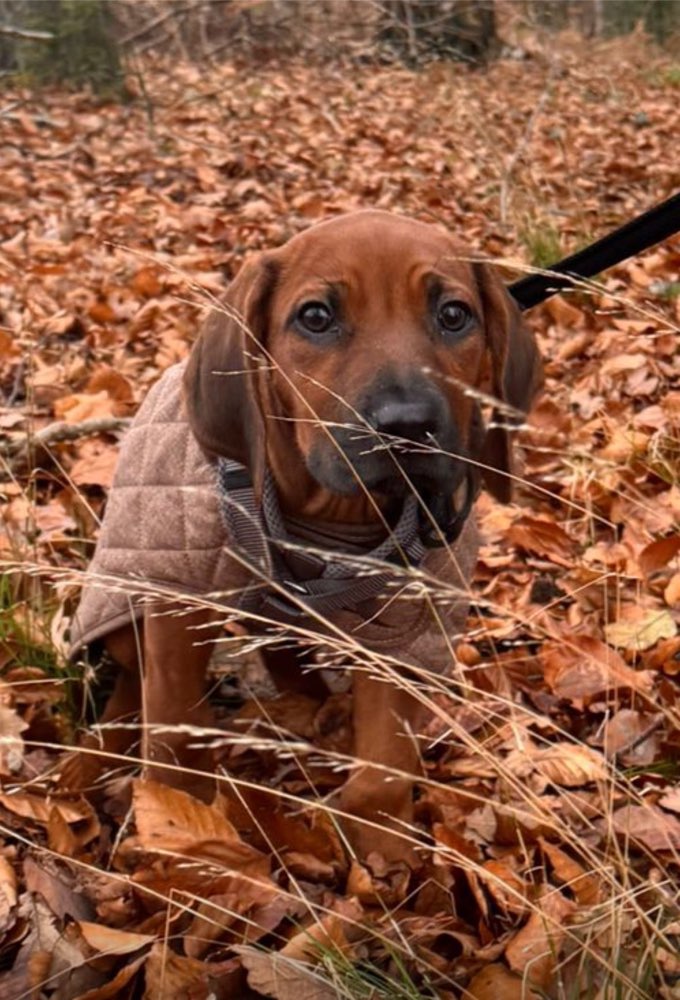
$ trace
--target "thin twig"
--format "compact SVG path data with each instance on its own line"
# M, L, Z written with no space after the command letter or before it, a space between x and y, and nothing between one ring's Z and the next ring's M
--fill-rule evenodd
M160 15L153 19L148 23L139 28L135 28L121 39L119 45L125 46L143 37L170 19L182 16L193 9L190 5L180 8L174 7L164 10Z

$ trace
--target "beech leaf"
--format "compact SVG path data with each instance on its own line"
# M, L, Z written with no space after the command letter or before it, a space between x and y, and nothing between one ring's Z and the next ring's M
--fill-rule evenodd
M650 611L641 618L634 620L621 620L606 625L604 631L608 642L617 647L639 652L649 649L661 640L674 637L678 630L676 622L668 611Z

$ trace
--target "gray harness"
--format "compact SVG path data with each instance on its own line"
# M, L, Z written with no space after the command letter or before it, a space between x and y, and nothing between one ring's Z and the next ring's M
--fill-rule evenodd
M272 476L266 472L261 506L256 503L248 470L233 460L221 458L217 460L217 485L223 519L233 547L260 582L242 594L241 608L248 611L274 609L277 614L300 616L308 609L321 615L338 610L354 610L359 603L377 596L399 577L398 567L419 565L426 551L419 529L419 503L414 495L406 498L397 522L384 541L370 551L355 552L339 549L309 548L309 543L289 531L281 511Z
M446 497L446 528L433 533L431 523L423 521L420 500L412 493L405 499L397 522L380 544L367 551L364 546L347 545L345 540L322 536L316 532L306 533L304 538L290 531L281 511L271 472L266 470L261 504L256 503L249 472L244 466L231 459L219 458L217 462L217 487L222 517L234 550L251 570L257 581L240 596L240 609L250 612L274 610L276 615L301 616L308 610L322 615L339 610L354 611L360 603L376 597L390 587L404 583L404 568L421 564L427 549L452 544L458 537L469 515L479 488L477 469L469 463L465 480L465 496L458 511Z

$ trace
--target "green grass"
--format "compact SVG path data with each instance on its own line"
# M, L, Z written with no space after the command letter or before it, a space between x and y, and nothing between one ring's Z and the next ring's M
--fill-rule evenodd
M0 576L0 649L3 659L11 659L12 665L39 667L52 676L61 672L47 626L43 623L48 619L31 608L31 602L22 600L18 597L15 585L10 575Z
M680 281L656 282L650 287L650 291L653 291L656 297L662 300L671 302L676 300L680 295Z
M350 1000L431 1000L437 994L425 986L424 992L413 980L405 966L402 956L395 950L385 945L385 964L389 966L389 972L368 961L353 963L338 948L327 948L318 942L321 963L329 975L329 979L338 993L338 997Z
M528 251L530 264L537 268L548 268L559 260L564 255L560 233L551 223L537 220L525 225L519 232L519 239Z
M675 88L680 88L680 65L674 65L662 71L660 75L663 83L668 86Z

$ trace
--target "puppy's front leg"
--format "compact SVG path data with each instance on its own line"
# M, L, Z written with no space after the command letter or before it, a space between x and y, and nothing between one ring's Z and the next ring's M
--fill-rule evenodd
M380 681L364 673L357 673L353 680L354 753L357 758L380 765L376 767L365 765L352 773L341 792L340 803L343 810L357 817L357 821L342 821L351 843L361 859L373 851L379 851L387 860L406 860L415 863L416 857L408 840L389 832L390 828L409 834L408 825L413 822L413 781L422 771L418 747L412 733L417 732L422 709L417 699L392 683ZM413 779L390 774L390 769L408 775L413 775ZM381 826L382 830L362 822L361 817Z
M161 766L168 764L209 772L213 770L213 755L208 749L190 749L188 745L200 741L199 735L168 731L162 727L183 726L214 727L215 721L207 700L206 673L218 627L207 628L214 614L207 609L201 609L188 613L180 604L151 605L145 613L144 627L143 738L144 758L147 762L147 776L184 790L208 802L214 794L214 780L209 777L202 778L192 773Z
M104 646L116 669L114 685L103 712L98 720L98 726L80 737L78 749L66 754L60 764L60 788L72 791L93 791L100 780L125 762L125 755L135 748L138 738L136 726L141 707L140 655L142 645L142 627L130 624L121 627L105 637ZM102 751L101 757L96 751Z

